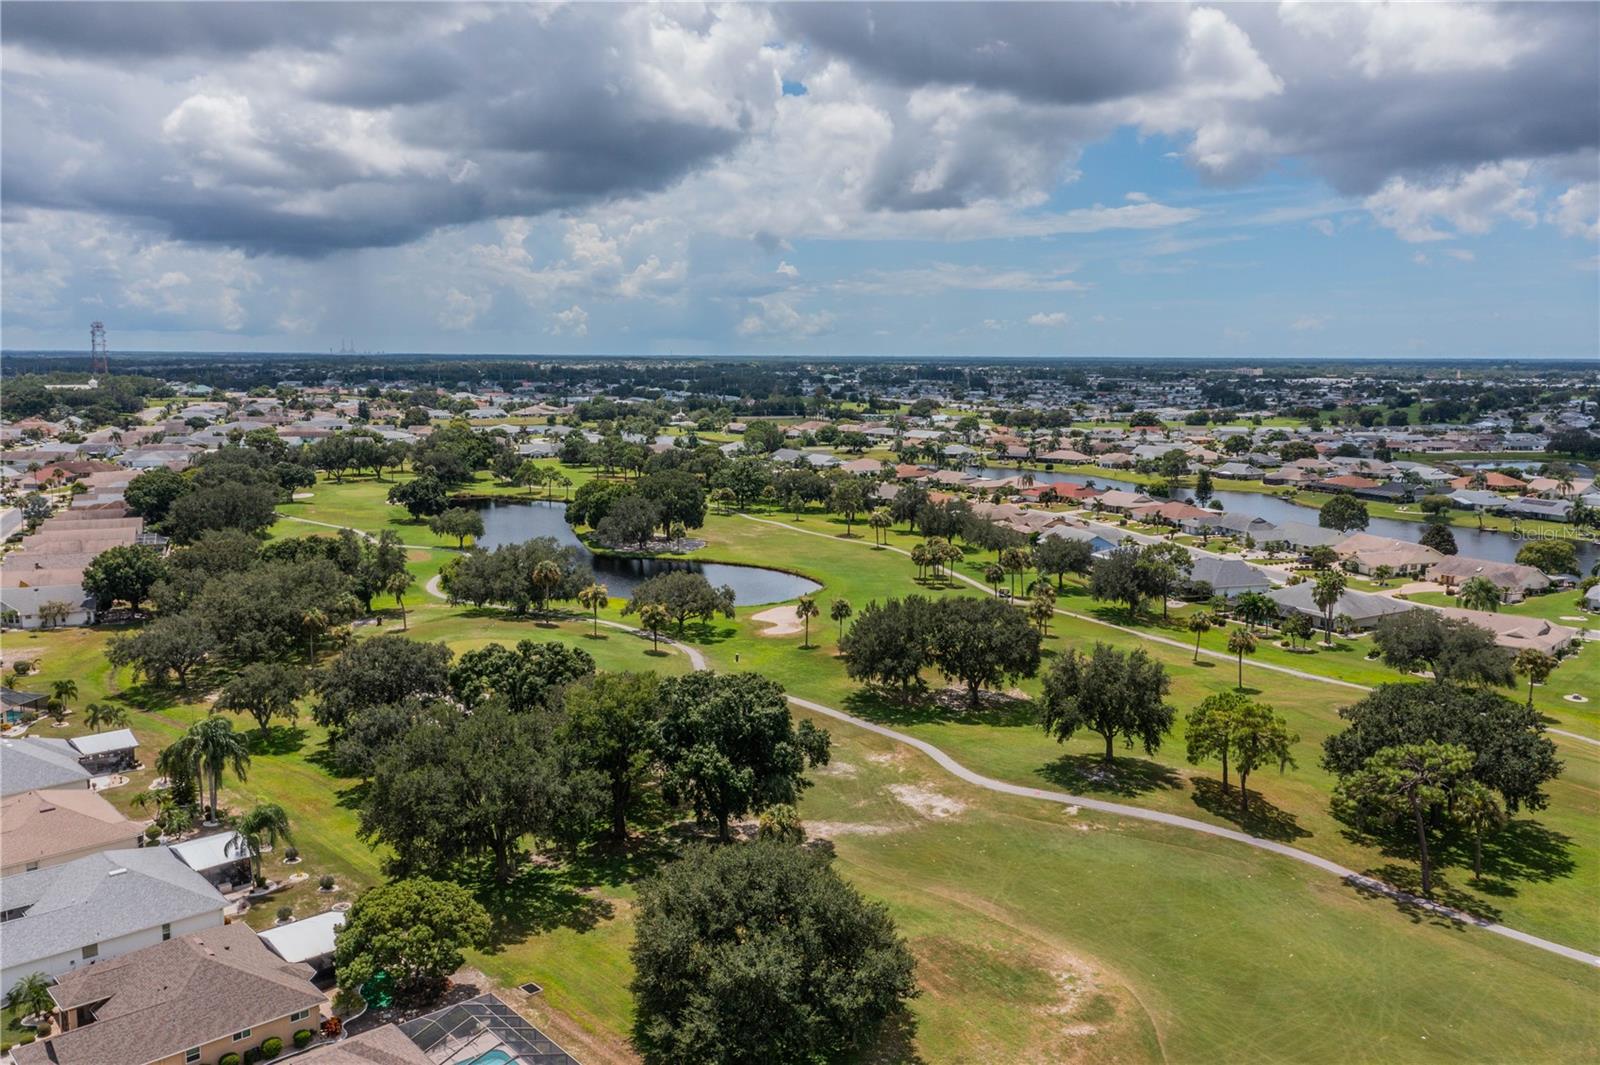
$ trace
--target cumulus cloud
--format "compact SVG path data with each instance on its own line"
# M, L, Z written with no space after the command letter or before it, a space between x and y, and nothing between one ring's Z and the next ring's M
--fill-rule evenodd
M1548 220L1557 225L1564 235L1600 241L1600 181L1590 181L1572 185L1558 197L1548 215Z
M1304 314L1291 322L1289 328L1296 332L1316 331L1324 329L1331 319L1329 314Z
M1061 328L1069 324L1070 318L1066 312L1036 312L1028 317L1027 323L1032 326L1044 328Z
M1508 219L1530 226L1538 221L1533 206L1535 192L1525 184L1531 170L1527 162L1515 161L1486 165L1437 184L1414 183L1402 177L1393 178L1364 202L1382 226L1392 229L1406 242L1427 242L1445 240L1456 234L1480 235L1488 232L1499 220Z
M799 278L799 271L797 267L785 261L780 261L774 272L779 275L793 280Z
M790 300L776 297L762 297L750 300L752 311L738 323L737 332L739 336L750 338L764 337L795 338L813 337L830 332L835 326L834 316L827 311L805 312L797 309Z
M585 337L588 333L589 314L580 306L575 304L568 308L552 315L551 323L547 331L555 335L567 335L575 337Z

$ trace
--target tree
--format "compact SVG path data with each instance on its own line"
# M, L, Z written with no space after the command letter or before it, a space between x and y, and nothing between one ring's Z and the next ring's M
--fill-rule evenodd
M1533 540L1526 543L1518 552L1516 559L1517 563L1534 567L1552 576L1577 573L1579 569L1575 544L1571 540L1550 538Z
M510 649L496 642L464 653L450 672L450 690L456 700L471 710L490 700L498 700L517 714L554 706L558 692L572 682L595 674L596 666L593 657L581 648L558 641L538 642L524 639Z
M1239 689L1243 690L1242 667L1243 656L1255 654L1258 644L1256 638L1248 629L1241 629L1235 628L1229 632L1227 646L1229 653L1235 653L1237 658L1238 672L1237 685Z
M40 603L37 611L41 627L47 629L63 625L68 618L76 608L72 603L57 598Z
M519 844L524 837L575 845L604 811L604 781L601 774L580 764L564 733L559 715L544 706L517 713L498 700L479 704L468 716L442 703L430 708L378 759L360 811L360 836L370 842L387 844L395 853L394 867L403 873L446 869L462 859L487 856L496 879L511 880L521 860Z
M1130 616L1137 615L1140 606L1148 594L1145 572L1140 565L1141 553L1139 547L1127 545L1112 550L1096 560L1090 572L1089 590L1092 599L1124 603Z
M1019 546L1003 548L1000 553L1000 564L1009 577L1011 591L1014 596L1017 590L1016 583L1018 576L1025 572L1031 564L1031 555L1029 551Z
M1223 792L1229 789L1229 758L1232 748L1234 733L1238 727L1243 710L1250 700L1239 692L1219 692L1204 698L1186 717L1186 757L1189 763L1197 765L1212 757L1221 761Z
M844 622L853 614L853 608L849 601L842 597L837 597L830 603L830 619L835 621L838 625L838 640L842 645Z
M1474 576L1463 583L1457 593L1458 604L1467 609L1489 612L1497 612L1502 598L1500 588L1487 578L1482 576Z
M1091 542L1057 536L1043 536L1033 549L1033 562L1040 575L1054 576L1058 590L1062 585L1063 576L1068 573L1083 575L1088 573L1093 563L1093 547Z
M1451 789L1469 773L1473 760L1472 752L1463 746L1427 742L1381 748L1366 759L1361 768L1340 781L1335 794L1338 799L1370 810L1380 819L1392 821L1409 816L1415 828L1421 873L1421 891L1424 896L1432 896L1432 863L1428 841L1428 810L1445 802Z
M887 509L880 507L871 511L867 522L874 532L875 542L879 546L883 546L886 541L887 534L893 523L893 519Z
M1232 608L1235 615L1245 622L1248 630L1253 631L1255 626L1267 623L1277 615L1278 609L1276 602L1262 592L1246 591L1236 596Z
M183 748L197 768L196 778L205 782L209 789L209 807L212 821L218 817L218 793L224 773L229 770L242 781L247 775L251 759L248 746L244 739L236 733L229 718L208 717L193 724L175 745Z
M233 529L252 534L263 531L277 520L276 505L282 492L276 483L224 481L203 486L196 485L173 501L160 528L178 545L192 544L209 531Z
M854 1059L860 1048L872 1046L882 1025L917 993L913 959L882 903L869 903L831 868L825 855L774 840L733 847L694 847L640 887L632 957L635 974L631 986L635 1004L633 1043L647 1065L693 1061L713 1065L753 1062L790 1065Z
M820 611L814 597L808 595L800 597L796 604L795 611L797 617L802 620L804 631L802 648L809 648L809 623L812 618L818 616Z
M317 723L334 730L345 727L353 716L371 707L399 703L412 698L429 698L449 695L451 652L444 643L423 643L387 633L356 642L316 674L314 687L321 699L312 711Z
M1036 626L1041 636L1048 636L1050 625L1055 615L1055 601L1053 588L1047 583L1040 583L1035 591L1030 597L1025 610L1028 620Z
M1031 627L1023 612L998 599L963 597L940 599L934 604L931 642L931 661L948 679L959 681L967 686L969 705L975 710L978 706L981 688L998 686L1004 681L1036 675L1040 662L1040 633Z
M276 663L254 663L247 665L232 677L223 688L215 704L219 710L247 713L255 719L262 734L267 734L272 719L279 716L292 721L297 715L296 701L305 693L307 685L303 670Z
M664 603L658 602L650 602L642 605L639 610L640 622L650 634L652 641L652 649L659 652L659 637L661 630L667 626L672 620L672 613Z
M564 575L559 563L549 558L536 563L530 572L528 578L533 597L539 613L545 613L552 598L562 582Z
M151 587L167 575L166 565L157 549L146 545L134 544L111 547L97 555L83 571L82 583L84 590L95 597L99 607L104 610L118 600L126 602L135 609L148 597Z
M421 474L411 480L394 485L387 493L387 503L404 507L415 521L443 513L449 506L445 485L438 477L431 474Z
M1484 835L1497 831L1507 825L1507 814L1491 790L1473 780L1459 781L1452 789L1450 796L1450 813L1453 820L1467 828L1471 832L1473 843L1473 870L1475 878L1482 879L1482 844Z
M75 680L68 678L54 680L51 684L53 701L60 705L64 711L69 707L71 702L79 697L79 690Z
M848 676L855 680L898 686L904 696L918 680L921 670L932 663L933 603L923 596L911 596L879 604L875 600L866 606L839 645Z
M720 841L729 841L729 819L779 803L793 803L809 783L803 775L805 768L828 763L829 734L805 720L795 727L781 686L753 672L721 675L700 671L660 682L661 719L657 730L656 753L664 769L664 791L669 801L689 801L699 819L711 818L716 824Z
M1098 641L1087 657L1075 649L1058 658L1044 676L1040 721L1045 731L1064 744L1080 727L1101 735L1105 742L1104 762L1114 762L1114 741L1120 736L1131 749L1135 740L1140 741L1147 755L1154 755L1176 716L1174 708L1163 701L1171 683L1162 665L1141 649L1124 652Z
M1325 646L1332 646L1333 610L1346 591L1347 581L1344 574L1335 570L1327 570L1316 575L1312 592L1313 603L1323 612L1325 621Z
M91 730L97 732L103 729L113 729L125 727L128 719L127 710L114 704L106 703L90 703L86 709L86 723Z
M584 678L568 686L563 696L566 718L564 727L581 763L603 774L608 782L612 839L623 842L627 836L627 818L637 787L645 779L651 760L651 743L658 714L658 681L654 673L607 672Z
M729 586L713 587L702 574L683 570L672 570L648 579L637 586L622 612L625 616L640 611L646 604L655 603L665 607L681 636L685 622L694 617L707 624L719 614L729 618L734 617L734 590Z
M6 1005L21 1017L48 1017L57 1008L49 990L51 979L41 972L34 972L18 979L7 992Z
M459 550L464 548L466 537L481 538L484 532L484 522L481 514L476 510L463 507L450 507L428 519L428 527L435 535L457 538Z
M1215 616L1206 610L1199 610L1190 615L1186 624L1189 631L1195 633L1195 645L1192 661L1197 664L1202 637L1213 628L1217 620Z
M1214 493L1212 473L1207 469L1203 468L1197 473L1193 494L1194 499L1202 506L1211 499Z
M594 536L600 542L613 547L646 545L652 538L656 527L662 523L662 513L656 503L637 494L629 494L616 499L594 528Z
M240 842L250 859L253 879L259 882L261 878L261 856L264 850L276 847L280 842L288 844L293 842L288 814L281 806L275 803L261 803L253 807L243 815L235 820L233 827L240 837Z
M856 476L847 474L834 481L829 498L828 506L831 511L839 514L845 519L847 528L846 537L850 536L852 525L857 516L868 508L869 503L866 485Z
M1321 527L1344 532L1363 530L1369 526L1369 516L1365 502L1346 494L1338 494L1328 499L1319 510L1318 522Z
M443 992L446 979L464 964L463 950L484 945L492 928L487 912L467 890L453 883L411 878L374 887L357 899L335 936L335 965L342 989L355 993L381 972L393 981L397 993L414 1001L429 1002Z
M581 606L592 611L593 635L598 638L598 613L609 606L610 602L609 590L607 586L601 583L596 582L588 585L579 592L577 600Z
M408 570L402 569L390 575L384 586L383 590L393 597L402 614L402 625L403 631L408 631L408 619L404 601L404 597L414 583L415 578Z
M1516 653L1513 660L1513 668L1516 673L1529 677L1527 707L1532 708L1535 685L1543 684L1558 665L1558 659L1535 648L1523 648Z
M1540 787L1562 771L1554 744L1545 734L1545 723L1536 711L1497 692L1451 684L1394 683L1379 686L1360 701L1339 710L1348 727L1323 741L1323 767L1340 776L1352 774L1379 748L1431 741L1464 746L1474 753L1473 778L1499 793L1509 810L1544 808L1547 800Z
M176 675L179 685L186 688L191 671L205 660L217 645L208 625L198 617L186 613L159 617L133 634L113 637L108 646L106 654L109 662L116 667L132 667L154 683L164 683L169 673Z
M1447 525L1439 523L1427 523L1423 529L1419 538L1419 544L1433 549L1447 556L1452 556L1458 554L1458 547L1452 531Z
M190 488L189 482L181 473L164 466L150 469L134 477L127 485L124 491L124 500L130 510L144 518L147 524L156 525L164 520L173 503Z
M1295 649L1296 641L1309 644L1314 635L1314 627L1311 618L1307 615L1298 612L1289 614L1282 622L1281 631L1290 640L1291 649Z
M1262 765L1277 761L1280 772L1295 765L1291 750L1299 741L1299 736L1289 730L1285 718L1275 713L1270 705L1248 701L1238 711L1231 737L1231 743L1240 782L1241 814L1248 814L1248 778L1255 769Z
M1514 682L1511 651L1496 645L1493 633L1466 620L1446 617L1435 610L1415 609L1383 618L1374 632L1373 640L1385 664L1404 672L1413 672L1425 667L1432 671L1435 682L1454 681L1467 684L1510 687Z

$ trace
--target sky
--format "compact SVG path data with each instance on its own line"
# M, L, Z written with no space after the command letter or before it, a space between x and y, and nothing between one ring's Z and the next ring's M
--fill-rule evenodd
M326 351L630 354L1600 357L1600 5L821 4L757 6L3 3L0 13L0 341L7 349L86 349L89 321L104 320L113 350Z

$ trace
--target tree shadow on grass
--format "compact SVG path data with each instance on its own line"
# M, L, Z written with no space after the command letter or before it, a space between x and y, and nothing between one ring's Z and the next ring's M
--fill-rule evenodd
M1512 820L1501 830L1483 840L1483 875L1472 879L1473 888L1485 894L1498 897L1513 897L1518 894L1516 881L1546 882L1575 875L1576 864L1572 856L1572 838L1533 819ZM1440 855L1453 865L1470 868L1472 860L1472 843L1470 835L1458 833L1439 849Z
M1065 755L1039 768L1038 774L1055 785L1076 793L1089 794L1108 794L1123 797L1135 797L1160 789L1182 789L1184 780L1177 771L1153 761L1129 757L1120 757L1107 764L1101 755L1072 754Z
M905 726L936 723L976 724L997 727L1031 726L1036 724L1037 716L1033 704L1028 700L1008 698L998 693L986 692L977 709L970 708L964 691L957 697L941 698L923 688L914 688L907 694L876 687L853 690L843 701L848 712L879 724Z
M596 894L571 863L540 859L522 865L510 880L502 881L494 875L493 860L487 858L462 861L456 868L456 879L479 899L491 917L491 930L484 950L492 955L531 936L563 928L582 933L614 915L612 902Z
M1402 894L1397 896L1357 880L1347 880L1361 897L1388 900L1414 923L1424 923L1443 928L1464 928L1466 923L1458 918L1425 905L1421 894L1420 867L1409 864L1390 863L1366 870L1363 875L1398 889ZM1496 922L1501 920L1501 911L1484 900L1454 885L1442 874L1443 870L1435 868L1431 901L1463 912L1481 920Z
M246 734L251 756L280 756L298 752L305 746L306 738L305 730L297 725L273 725L264 734L259 728L253 728Z
M1278 841L1289 841L1310 836L1310 832L1300 827L1295 815L1279 808L1264 799L1259 791L1252 789L1249 813L1241 813L1236 779L1228 791L1224 792L1219 779L1201 777L1193 780L1193 801L1197 806L1255 836Z
M901 1008L890 1014L867 1044L839 1059L845 1065L925 1065L925 1060L916 1049L917 1021L915 1014L909 1009Z

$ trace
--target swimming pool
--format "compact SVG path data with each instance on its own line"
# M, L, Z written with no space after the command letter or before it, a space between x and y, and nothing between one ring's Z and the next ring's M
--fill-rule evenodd
M504 1049L495 1048L464 1063L461 1065L506 1065L514 1060Z

